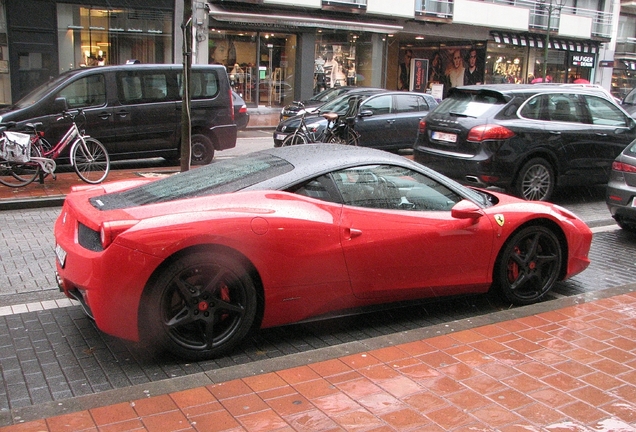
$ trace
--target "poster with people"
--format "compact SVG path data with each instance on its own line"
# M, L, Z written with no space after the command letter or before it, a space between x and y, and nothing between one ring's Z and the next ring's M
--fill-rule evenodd
M472 46L459 46L455 47L433 48L432 47L410 48L401 51L398 79L398 90L409 90L413 74L411 70L411 59L417 59L428 60L428 79L426 80L427 92L431 92L434 85L437 93L442 88L443 98L447 95L449 89L455 87L466 85L484 84L485 49Z

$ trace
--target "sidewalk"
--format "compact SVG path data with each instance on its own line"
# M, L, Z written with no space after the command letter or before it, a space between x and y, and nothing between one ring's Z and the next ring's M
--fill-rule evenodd
M404 332L359 343L330 348L330 356L318 349L313 358L283 358L260 362L224 374L224 370L210 371L182 382L176 377L173 383L164 383L165 391L134 389L126 394L97 395L56 403L57 415L1 428L1 432L34 431L264 431L487 431L636 431L636 284L595 293L595 298L571 297L433 327Z

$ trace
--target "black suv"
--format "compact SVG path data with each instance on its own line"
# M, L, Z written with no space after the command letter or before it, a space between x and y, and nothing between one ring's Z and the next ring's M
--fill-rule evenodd
M468 86L451 89L447 98L421 122L414 152L415 160L461 182L483 187L497 186L528 200L549 200L556 186L590 185L607 183L613 160L636 136L636 121L631 117L602 91L589 88L543 85L503 85Z

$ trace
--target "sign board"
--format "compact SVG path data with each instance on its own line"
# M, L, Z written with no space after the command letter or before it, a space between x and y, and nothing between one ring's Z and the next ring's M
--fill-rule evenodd
M431 89L431 96L433 96L437 101L441 101L443 99L443 95L444 85L442 84L432 84Z
M595 55L587 53L570 53L569 55L570 65L580 67L593 68L595 64Z
M411 60L411 66L410 83L409 87L410 91L420 92L422 93L426 92L427 88L428 80L428 59L423 59L415 58Z

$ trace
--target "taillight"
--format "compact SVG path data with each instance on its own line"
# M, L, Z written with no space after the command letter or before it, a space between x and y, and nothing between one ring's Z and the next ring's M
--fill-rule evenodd
M231 121L234 122L235 119L234 106L233 96L231 88L229 90L229 97L230 105L229 103Z
M636 166L621 162L615 161L614 161L612 165L612 170L623 172L632 173L636 173Z
M239 109L239 113L241 114L245 114L247 113L247 109L246 105L244 105Z
M106 249L115 239L119 235L132 227L139 222L136 220L124 220L118 221L104 222L101 227L100 232L100 238L102 245L103 249Z
M422 134L425 132L426 127L426 123L424 119L421 119L419 123L419 133Z
M515 135L512 131L503 126L492 124L487 124L474 127L469 131L467 138L468 141L479 142L487 140L503 140L511 138Z

